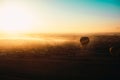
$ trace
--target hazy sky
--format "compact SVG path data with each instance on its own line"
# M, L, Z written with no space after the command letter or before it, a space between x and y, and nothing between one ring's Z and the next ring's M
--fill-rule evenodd
M0 30L1 32L6 30L7 31L11 30L12 31L30 32L45 33L74 33L93 32L120 32L120 0L0 0Z

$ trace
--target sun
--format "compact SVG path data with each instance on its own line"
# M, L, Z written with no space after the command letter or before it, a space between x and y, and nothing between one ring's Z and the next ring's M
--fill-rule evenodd
M1 9L0 12L1 10L0 17L0 31L5 34L11 34L9 35L13 34L15 35L23 33L27 33L32 31L32 24L34 24L34 20L33 16L36 14L31 14L33 13L28 10L30 9L28 9L24 6L20 4L16 3L18 4L14 3L9 3L11 2L4 4Z

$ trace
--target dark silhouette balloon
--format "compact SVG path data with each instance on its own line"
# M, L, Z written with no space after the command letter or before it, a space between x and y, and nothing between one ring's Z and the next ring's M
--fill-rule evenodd
M80 40L81 45L82 43L82 47L86 47L90 41L89 38L90 37L81 37Z
M109 50L110 54L113 56L120 56L120 47L116 46L112 46L114 47L110 47Z

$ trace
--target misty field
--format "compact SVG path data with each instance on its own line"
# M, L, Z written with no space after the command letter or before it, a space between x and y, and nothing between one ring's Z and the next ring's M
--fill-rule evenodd
M80 42L80 38L85 35L45 35L47 36L39 35L32 35L32 38L29 37L25 38L0 38L0 79L15 80L34 80L38 78L39 79L48 79L52 78L59 79L59 78L64 79L73 79L89 77L95 77L104 78L102 77L108 78L115 77L119 77L120 73L119 53L116 57L115 55L110 53L109 48L115 46L119 47L120 45L120 35L116 34L99 35L93 34L91 35L86 35L89 37L90 41L87 45L86 43L86 48L83 48L83 46Z

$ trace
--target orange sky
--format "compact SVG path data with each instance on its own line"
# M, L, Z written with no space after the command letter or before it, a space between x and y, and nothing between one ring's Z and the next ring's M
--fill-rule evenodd
M21 33L83 33L110 32L120 32L120 1L116 0L108 0L102 1L98 0L94 1L86 0L70 0L72 1L66 0L56 0L58 1L53 0L49 1L50 0L30 0L32 1L24 0L1 0L0 3L0 33L14 34Z

